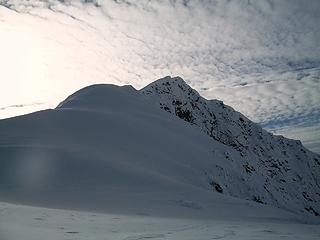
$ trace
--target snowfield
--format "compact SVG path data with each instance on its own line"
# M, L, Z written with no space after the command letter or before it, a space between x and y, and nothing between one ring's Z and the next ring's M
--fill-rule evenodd
M0 235L2 240L16 240L20 239L27 240L56 240L60 239L77 240L132 240L155 239L170 239L193 240L225 239L246 240L285 239L318 240L320 237L320 229L318 225L311 225L295 223L283 221L279 222L272 219L259 219L259 221L244 221L209 219L192 219L160 218L138 213L134 215L104 214L99 213L52 209L0 203Z
M222 103L201 99L182 79L168 77L154 82L155 94L170 94L165 97L150 96L151 92L138 91L131 86L93 85L82 89L68 97L55 108L0 121L0 199L1 203L0 218L0 239L142 239L281 239L286 237L290 239L319 239L319 226L307 224L319 224L319 162L318 156L304 148L299 142L272 135ZM195 96L199 103L194 103L191 96ZM50 208L67 210L54 210Z

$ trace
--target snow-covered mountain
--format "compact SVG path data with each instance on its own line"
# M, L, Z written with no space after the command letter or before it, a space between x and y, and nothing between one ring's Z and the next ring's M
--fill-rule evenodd
M289 139L271 134L263 129L257 124L252 122L240 113L218 100L207 100L202 97L179 77L171 78L170 76L157 80L140 91L157 103L160 108L188 122L215 140L224 144L239 152L240 156L232 156L230 150L224 152L224 159L230 162L233 168L238 169L236 176L230 174L227 169L218 168L214 169L208 169L207 174L218 182L222 189L230 195L293 210L307 211L317 216L320 212L320 156L304 148L300 141Z
M299 214L311 217L319 214L319 156L307 150L297 141L271 135L239 113L217 101L208 101L201 97L180 78L165 77L138 91L130 86L120 86L102 84L89 86L71 95L56 108L0 121L0 200L4 201L63 208L74 208L122 213L136 213L156 215L211 218L213 216L246 218L253 218L258 216L297 219Z

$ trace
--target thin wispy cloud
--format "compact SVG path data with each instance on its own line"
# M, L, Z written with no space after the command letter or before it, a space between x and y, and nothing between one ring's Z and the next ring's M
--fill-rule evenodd
M26 90L19 93L19 98L31 101L45 101L55 105L69 94L83 86L99 82L122 84L132 84L135 88L140 88L160 77L167 75L179 75L206 97L220 99L264 126L276 132L277 126L286 136L285 125L290 123L290 129L296 127L303 121L309 128L319 132L312 146L320 145L320 133L317 127L320 111L320 43L320 2L315 0L307 3L296 0L277 1L273 0L260 1L228 0L135 1L131 0L105 1L81 1L77 0L53 1L28 1L8 0L1 2L3 6L0 10L0 34L7 39L5 45L6 52L21 52L20 61L11 60L4 56L0 57L1 66L10 65L20 69L27 61L29 65L20 75L8 70L0 81L11 82L10 89L21 87ZM8 99L15 99L14 94L3 94ZM305 135L296 133L294 137L307 139ZM31 45L32 52L28 52L25 47ZM2 91L7 91L5 86Z
M28 104L15 104L7 106L0 107L0 110L5 110L11 108L21 108L33 106L42 105L45 103L30 103Z

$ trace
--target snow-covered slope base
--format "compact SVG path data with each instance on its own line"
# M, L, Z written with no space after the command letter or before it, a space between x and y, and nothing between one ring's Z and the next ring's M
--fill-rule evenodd
M232 221L193 219L157 218L151 216L133 215L105 214L75 211L59 210L10 204L4 203L0 203L0 236L1 240L58 240L62 239L77 240L144 240L142 239L193 240L225 239L234 240L261 240L272 239L272 240L283 239L319 240L320 236L320 230L319 226L284 222L277 222L271 219L261 219L257 222L245 221Z
M288 181L288 185L282 184L289 194L278 192L272 193L289 199L285 207L282 202L271 202L273 206L253 202L251 193L260 193L263 185L263 175L256 174L254 178L244 178L246 170L240 167L244 160L251 161L243 152L211 137L177 117L159 108L146 96L130 86L94 85L77 92L70 96L55 109L42 111L27 115L0 121L0 200L39 206L106 212L120 214L138 214L154 216L199 219L224 219L243 220L276 219L280 221L300 221L314 222L319 220L307 211L302 211L308 207L317 210L317 203L313 199L309 206L296 195L291 186L296 186L307 191L308 196L314 197L318 188L312 189L308 186L316 186L317 178L311 179L312 172L301 168L301 173L307 183L305 188L302 182L295 185ZM254 165L248 166L248 170L259 172L258 168Z

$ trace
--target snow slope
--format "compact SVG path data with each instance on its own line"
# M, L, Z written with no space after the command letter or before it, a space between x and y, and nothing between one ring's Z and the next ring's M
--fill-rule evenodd
M290 194L283 197L292 197L293 204L287 207L289 211L245 200L253 190L260 191L262 176L257 175L255 185L250 177L243 179L245 170L239 167L243 160L242 152L212 138L173 115L156 107L154 102L131 86L93 85L80 90L67 98L56 109L41 111L26 115L0 121L0 200L40 206L126 214L135 214L168 217L203 219L253 220L260 219L280 221L318 222L310 214L299 212L306 202L295 200ZM314 184L313 179L306 178L307 184ZM308 194L313 197L313 189L307 188ZM309 174L306 170L301 173L305 177ZM309 205L317 211L317 204ZM289 194L293 193L289 185ZM296 184L303 190L303 185ZM233 192L238 189L238 196Z
M229 162L233 169L237 169L236 174L231 173L227 168L208 169L207 174L211 176L225 189L227 194L246 199L251 199L257 202L268 204L293 211L306 211L316 216L320 214L320 156L304 148L300 141L273 135L248 119L240 113L218 100L207 100L202 97L179 77L166 77L153 82L140 91L149 97L156 103L158 107L186 121L213 139L230 147L224 154L225 162ZM235 154L230 149L236 150L239 154Z

